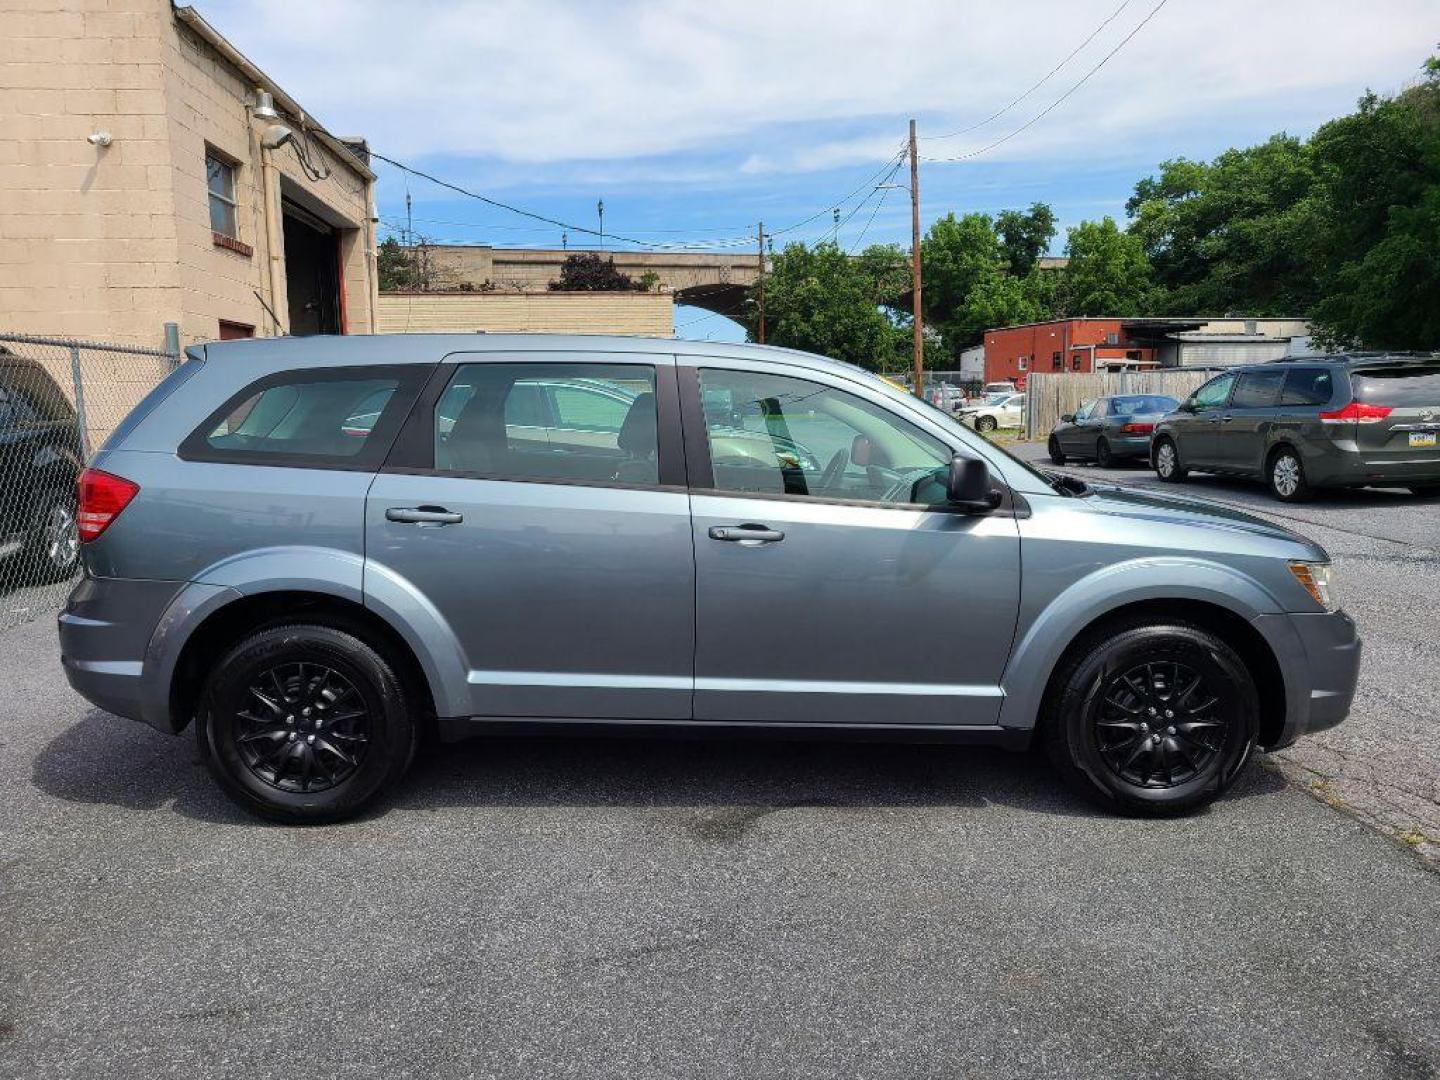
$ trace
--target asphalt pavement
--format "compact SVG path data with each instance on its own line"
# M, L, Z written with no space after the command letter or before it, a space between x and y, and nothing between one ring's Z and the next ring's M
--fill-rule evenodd
M1090 463L1070 461L1062 469L1086 479L1215 500L1255 513L1321 542L1337 568L1341 602L1357 622L1365 644L1360 683L1350 717L1337 728L1311 736L1269 759L1297 784L1359 816L1433 860L1440 861L1440 496L1419 497L1397 488L1318 493L1310 503L1280 504L1258 483L1194 474L1182 485L1164 484L1140 463L1103 471ZM1010 451L1051 469L1043 444L1008 445Z
M332 828L293 829L256 823L218 795L187 736L175 739L92 709L63 683L52 623L44 619L0 635L0 671L8 705L0 733L0 1077L223 1077L867 1077L1432 1077L1440 1070L1440 875L1404 847L1256 766L1210 811L1172 822L1105 817L1066 793L1039 757L952 747L510 739L469 744L425 755L393 800L365 819Z

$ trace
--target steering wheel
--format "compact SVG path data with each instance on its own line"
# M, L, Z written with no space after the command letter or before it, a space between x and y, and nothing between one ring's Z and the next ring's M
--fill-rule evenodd
M849 463L850 455L848 449L842 448L835 453L827 464L817 486L817 493L828 491L834 486Z

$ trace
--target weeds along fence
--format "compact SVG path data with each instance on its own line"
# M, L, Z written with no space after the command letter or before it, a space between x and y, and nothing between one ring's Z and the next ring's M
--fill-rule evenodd
M75 482L81 468L127 414L178 362L178 354L159 349L66 339L0 334L0 632L59 608L79 567L75 517Z
M1102 396L1121 394L1164 394L1181 400L1214 375L1220 368L1185 367L1147 371L1082 373L1031 373L1026 384L1026 412L1025 429L1027 439L1044 439L1062 415L1073 413L1086 402Z

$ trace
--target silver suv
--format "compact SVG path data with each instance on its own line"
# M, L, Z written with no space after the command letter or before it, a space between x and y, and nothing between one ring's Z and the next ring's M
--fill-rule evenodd
M1361 646L1352 622L1337 606L1325 551L1281 527L1200 502L1090 486L1032 470L939 411L853 366L773 348L657 340L568 337L383 336L234 342L200 347L123 422L80 479L78 514L85 574L59 619L63 661L71 684L98 706L175 734L194 722L202 754L222 788L250 811L289 822L325 822L352 814L400 779L426 731L445 739L534 725L841 734L1045 747L1060 772L1085 795L1122 812L1173 813L1201 806L1226 788L1257 746L1272 749L1344 718L1355 688Z

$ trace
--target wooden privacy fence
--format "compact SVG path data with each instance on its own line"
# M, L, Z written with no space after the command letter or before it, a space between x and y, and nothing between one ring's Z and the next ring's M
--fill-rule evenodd
M1061 415L1075 412L1083 403L1102 396L1121 394L1163 394L1182 400L1221 369L1187 367L1148 371L1122 372L1031 374L1026 382L1026 439L1044 439Z

